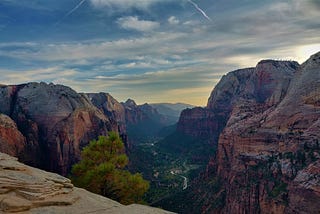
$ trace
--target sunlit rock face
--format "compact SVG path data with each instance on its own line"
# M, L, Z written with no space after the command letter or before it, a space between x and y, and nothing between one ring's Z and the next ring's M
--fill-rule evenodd
M141 214L139 213L162 214L169 214L170 212L163 210L146 206L134 204L127 206L125 206L115 201L89 192L85 190L74 187L70 180L57 174L47 172L36 168L30 167L19 162L14 158L4 153L0 153L0 213L40 214L47 213L55 214L68 213L95 213L99 214L108 213Z
M180 117L177 130L188 135L195 137L207 138L211 143L216 144L218 141L219 135L229 120L231 114L235 108L251 108L258 112L265 108L275 105L281 101L286 93L290 82L299 65L296 62L286 61L262 60L264 61L259 62L255 68L240 69L229 73L223 77L213 90L208 100L208 105L204 108L196 108L184 110ZM238 120L234 116L232 120Z

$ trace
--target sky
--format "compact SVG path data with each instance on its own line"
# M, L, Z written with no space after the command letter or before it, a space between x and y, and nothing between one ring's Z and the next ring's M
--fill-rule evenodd
M224 74L240 68L253 67L262 59L296 60L301 64L312 54L320 50L320 0L0 0L0 84L18 84L28 82L43 82L67 85L79 92L108 92L119 101L124 101L130 97L138 103L181 102L202 106L206 105L209 96L213 88Z

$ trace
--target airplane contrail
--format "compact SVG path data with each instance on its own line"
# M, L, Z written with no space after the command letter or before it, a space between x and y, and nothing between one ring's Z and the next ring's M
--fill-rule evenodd
M69 16L77 10L86 0L81 0L83 1L79 1L81 2L77 5L64 16L63 19Z
M199 11L207 20L212 21L210 17L199 7L196 3L191 0L186 0L195 7L195 9Z
M61 22L66 18L76 11L86 0L81 0L76 6L63 16L63 18L60 18L62 19L55 24L55 25L59 24Z

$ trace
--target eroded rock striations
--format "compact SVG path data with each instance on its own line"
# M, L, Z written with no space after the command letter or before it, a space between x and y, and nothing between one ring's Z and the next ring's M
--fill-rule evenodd
M83 189L75 188L72 184L69 179L56 174L51 173L19 163L16 159L6 154L0 153L0 213L42 214L47 213L55 214L62 213L111 213L137 213L164 214L169 212L160 209L134 204L126 206L112 200L89 192Z

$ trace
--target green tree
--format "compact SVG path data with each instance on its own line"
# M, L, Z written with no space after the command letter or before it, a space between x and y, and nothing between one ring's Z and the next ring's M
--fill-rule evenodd
M128 159L125 153L123 144L118 134L114 132L109 132L108 136L101 136L96 140L91 141L89 145L85 147L81 153L81 161L72 167L72 174L71 178L74 184L79 187L84 188L90 191L107 197L118 201L123 204L139 203L142 199L142 197L149 188L149 183L142 178L140 173L132 174L123 168L128 164Z

